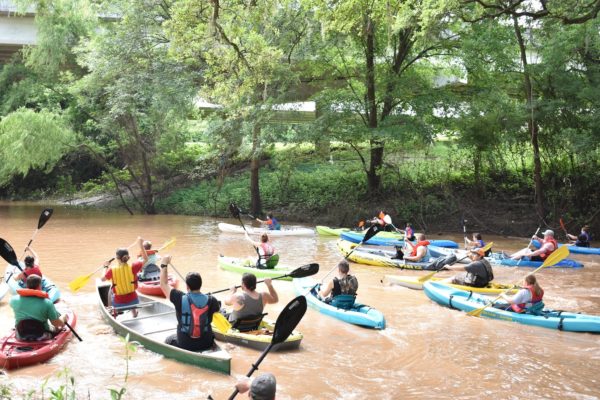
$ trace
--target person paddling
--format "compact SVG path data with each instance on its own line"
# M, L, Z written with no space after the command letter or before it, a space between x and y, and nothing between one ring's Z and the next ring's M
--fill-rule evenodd
M245 232L245 236L246 240L250 242L256 250L258 254L258 259L255 266L259 269L271 269L275 267L278 261L278 256L277 258L273 257L275 254L275 249L270 242L268 234L262 233L260 242L253 241L249 236L247 232Z
M481 288L486 287L494 278L493 270L491 264L484 258L485 254L484 249L475 249L469 251L469 258L473 261L467 265L456 264L452 265L445 265L444 268L453 271L464 271L466 272L444 280L447 282L459 285Z
M409 255L404 255L404 259L408 261L416 262L427 261L430 257L430 255L428 247L430 243L426 238L425 234L421 233L416 235L417 242L414 246L409 240L404 242L412 247L412 249Z
M475 250L478 249L485 247L486 244L482 237L481 233L475 232L472 236L472 241L467 238L465 238L465 240L467 245L467 249ZM491 254L491 249L490 249L486 252L485 256L489 256L490 252Z
M40 264L39 258L36 252L31 248L28 245L25 250L25 251L30 253L31 255L26 256L24 259L24 270L17 275L14 275L14 279L19 282L20 286L25 287L27 277L34 274L40 276L38 277L43 277L39 264Z
M507 310L519 313L526 313L539 315L544 308L544 304L542 300L544 295L544 291L538 283L535 275L529 273L524 280L524 287L511 297L506 296L506 294L502 293L501 297L511 305Z
M160 271L159 270L158 265L160 258L157 251L152 249L152 241L144 240L140 248L140 252L138 256L138 261L143 262L142 269L138 275L138 279L142 281L146 280L157 279Z
M104 276L102 277L102 281L110 280L112 283L111 301L115 310L115 317L119 307L125 307L135 305L139 303L139 299L136 292L138 280L137 279L138 274L141 270L143 265L143 261L137 261L129 265L128 262L130 258L128 250L124 248L120 248L116 252L117 265L110 268L111 260L105 262L104 267L106 271ZM137 317L137 309L132 308L132 316ZM142 246L143 239L138 236L138 243Z
M543 261L553 252L558 248L558 244L554 237L554 232L548 228L543 234L543 239L535 235L531 238L534 240L537 240L541 242L540 248L534 251L533 251L528 247L517 252L511 255L510 258L514 260L519 260L524 257L526 257L532 261Z
M358 281L356 276L350 274L350 267L348 262L344 259L338 263L338 276L333 278L325 287L321 288L318 294L323 298L325 302L330 304L335 307L347 309L351 308L354 304L358 287Z
M241 331L246 331L258 329L263 316L264 307L268 304L274 304L278 302L279 298L270 278L266 278L264 281L267 287L268 291L258 292L256 289L257 279L255 275L251 273L244 273L242 277L241 288L241 293L237 291L237 287L232 287L230 292L224 299L224 303L232 307L232 311L229 315L229 320L234 326L237 322L237 328Z
M570 244L572 244L579 247L590 247L591 237L590 233L589 232L589 227L588 225L584 225L581 229L581 230L580 234L576 236L571 234L566 233L569 240L570 240Z
M202 281L201 275L197 272L189 272L185 278L187 293L171 287L168 282L168 265L171 261L171 256L167 255L161 261L160 285L164 295L175 307L178 324L176 333L166 338L165 343L177 347L196 352L203 351L213 348L214 344L214 336L211 325L214 313L220 310L220 302L212 296L201 293Z
M272 213L268 213L267 215L267 219L266 220L262 220L256 217L256 221L267 225L269 230L281 230L281 225L278 221L273 215Z
M274 375L270 373L264 373L252 380L246 377L238 381L235 387L241 394L248 392L248 398L252 400L275 400L276 396L276 379Z

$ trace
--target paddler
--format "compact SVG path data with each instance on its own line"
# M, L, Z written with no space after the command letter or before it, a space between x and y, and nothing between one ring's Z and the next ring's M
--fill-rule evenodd
M553 252L558 248L558 244L554 237L554 232L548 228L543 234L543 239L535 235L532 238L532 240L537 240L541 242L541 246L538 250L533 251L528 247L517 252L511 255L510 258L514 260L519 260L524 257L526 257L532 261L543 261Z
M28 276L35 274L41 277L43 276L39 265L40 262L37 253L31 248L28 245L24 251L31 253L24 258L24 270L17 275L14 275L14 279L23 287L25 287L26 280Z
M229 315L229 321L233 323L238 322L238 330L245 331L257 329L262 319L264 307L268 304L274 304L278 302L278 295L273 286L270 278L266 278L264 281L267 287L268 291L258 292L256 289L257 279L255 275L251 273L244 273L241 282L241 293L237 291L236 286L232 287L230 293L223 299L226 305L232 306L233 310ZM240 324L244 325L241 330Z
M470 250L468 255L472 262L466 265L462 264L446 265L444 267L445 269L453 271L464 271L466 272L444 280L447 282L459 285L481 288L486 287L494 278L492 267L488 260L484 259L485 253L483 249L476 249L474 250Z
M338 271L338 275L331 280L326 286L320 289L319 294L324 301L335 307L347 309L351 308L354 304L358 287L359 285L356 276L350 274L350 267L348 262L344 259L337 264Z

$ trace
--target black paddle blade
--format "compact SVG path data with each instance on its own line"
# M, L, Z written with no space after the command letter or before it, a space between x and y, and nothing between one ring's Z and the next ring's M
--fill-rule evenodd
M274 329L272 341L272 345L284 342L296 327L306 312L307 306L306 298L302 295L297 297L287 304L278 317Z
M52 208L46 208L48 209L44 209L41 214L38 223L38 229L41 229L46 223L50 218L52 216L53 210Z
M370 239L383 229L379 224L375 224L371 226L364 235L362 242L363 243L367 242Z
M0 239L0 256L10 264L16 266L20 268L19 264L18 263L17 257L14 251L14 250L7 241L1 238Z
M240 210L234 203L230 203L229 208L230 213L231 213L234 218L239 218L240 216Z
M315 275L319 270L319 264L317 263L313 263L305 265L304 265L294 270L289 274L287 275L293 278L300 278Z

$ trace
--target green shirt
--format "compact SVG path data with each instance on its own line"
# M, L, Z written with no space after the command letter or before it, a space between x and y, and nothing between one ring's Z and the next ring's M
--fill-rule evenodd
M15 325L19 323L21 320L28 319L34 319L43 322L45 329L49 331L49 327L48 320L54 320L59 319L60 315L51 300L37 297L32 297L30 296L24 297L16 295L10 299L10 305L13 309L15 316Z

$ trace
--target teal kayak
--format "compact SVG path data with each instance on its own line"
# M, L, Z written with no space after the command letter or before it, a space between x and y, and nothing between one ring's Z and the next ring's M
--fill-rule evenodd
M600 333L600 316L587 315L583 314L546 309L543 310L540 315L523 314L489 306L481 312L481 316L489 318L516 322L527 325L538 326L546 328L577 332L589 332ZM468 312L478 309L489 303L489 297L471 292L453 288L444 284L436 282L428 281L423 286L426 295L431 299L441 305ZM496 303L504 308L509 306L505 303Z
M590 247L582 247L573 245L559 244L559 247L566 246L568 247L570 253L580 254L593 255L600 255L600 248ZM532 243L536 248L540 248L541 244L538 240L533 240Z
M292 271L289 267L277 265L274 269L259 269L255 267L254 260L243 259L241 258L228 257L220 255L218 259L218 264L221 269L242 274L247 272L253 274L258 278L273 278L282 276ZM292 280L291 276L280 280Z
M318 297L314 288L317 282L311 278L300 278L293 280L294 287L297 294L305 296L309 306L316 309L323 314L333 317L352 324L375 329L385 329L385 319L382 313L374 308L357 302L351 309L344 309L335 307L322 301Z

